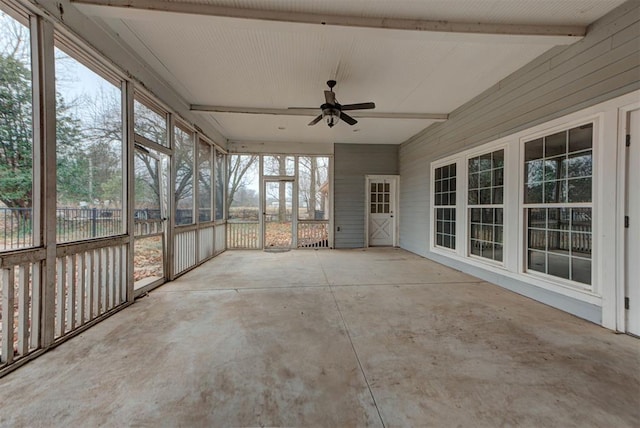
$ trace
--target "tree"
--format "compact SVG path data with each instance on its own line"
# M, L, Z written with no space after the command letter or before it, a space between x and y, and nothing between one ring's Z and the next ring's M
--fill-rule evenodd
M122 175L122 161L123 157L122 142L122 116L121 95L119 90L107 90L101 85L93 97L86 97L82 105L86 116L84 131L86 145L85 152L88 159L90 168L89 175L89 201L98 200L115 204L119 207L123 198Z
M192 134L184 131L176 127L175 134L175 148L174 153L176 169L175 178L176 176L175 191L175 205L176 209L180 207L182 202L188 206L193 202L193 189L194 185L193 180L194 144Z
M29 217L33 201L33 135L31 78L28 29L7 15L0 13L0 76L0 200L26 221ZM58 91L56 97L56 115L57 185L59 200L86 200L92 198L91 185L91 159L81 143L88 137L83 131L81 122L75 113L77 106L76 101L69 104Z
M30 208L32 204L32 101L30 78L31 74L29 68L17 58L3 52L0 57L0 200L7 206L13 208ZM27 218L31 215L28 210L16 210L23 218Z
M56 164L57 198L59 202L64 203L93 200L91 186L87 185L92 182L91 177L93 166L82 145L82 141L86 138L83 132L79 119L75 118L72 113L73 106L66 103L60 94L56 95L56 154L57 160Z
M227 196L227 207L230 207L236 196L236 193L242 188L246 188L252 178L254 178L257 173L256 169L258 157L257 155L231 155L229 158L229 164L228 179L229 184Z
M316 210L325 211L324 202L325 198L320 189L325 185L328 179L328 158L315 156L303 157L299 158L299 199L301 206L306 207L306 218L311 219L316 219Z

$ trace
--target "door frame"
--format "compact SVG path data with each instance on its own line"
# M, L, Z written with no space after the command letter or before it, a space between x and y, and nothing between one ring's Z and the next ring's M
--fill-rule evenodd
M259 203L261 208L260 225L261 234L260 235L262 250L266 249L266 200L267 196L266 191L267 183L271 182L278 183L292 183L292 206L291 223L292 221L291 231L292 235L291 242L289 249L293 249L297 248L297 236L298 206L297 195L298 191L295 176L266 176L261 179L262 183L261 188L261 195ZM296 160L296 176L297 174L297 158Z
M615 298L615 305L616 331L628 333L627 311L625 308L625 302L627 282L626 250L627 232L624 226L624 220L627 204L627 161L628 153L626 143L626 135L630 133L630 116L633 111L640 110L640 103L636 102L618 109L617 173L617 190L616 225L617 234L616 237L616 268L617 274ZM631 143L638 145L640 140L636 136L636 140Z
M399 204L400 176L398 175L365 175L365 185L364 190L365 196L364 213L365 211L364 224L364 247L369 248L369 238L370 194L370 185L371 181L380 180L392 180L391 185L393 189L392 207L393 207L393 220L392 233L393 231L392 247L399 247L399 219L400 211Z
M171 185L162 181L163 173L163 167L161 155L165 155L169 158L166 167L171 168L171 163L173 157L168 149L157 144L148 142L136 135L136 138L132 152L134 158L137 151L144 155L154 159L157 163L160 179L159 184L161 196L160 197L160 207L162 222L162 233L153 234L150 236L162 236L162 244L163 258L162 262L163 272L163 277L155 280L135 290L135 282L133 276L135 253L135 242L137 238L135 234L135 168L132 168L131 174L132 188L131 201L131 238L132 242L131 253L131 284L133 299L156 288L165 283L169 280L169 254L168 250L170 241L168 219L169 208L168 204L173 196L168 194L170 187L166 189L162 186ZM163 199L163 194L168 198L165 202ZM159 156L148 148L160 153ZM135 163L135 159L132 159L133 163Z

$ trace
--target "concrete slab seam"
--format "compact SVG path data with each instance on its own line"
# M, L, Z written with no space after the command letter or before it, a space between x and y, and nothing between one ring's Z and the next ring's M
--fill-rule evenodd
M326 272L322 263L320 260L320 267L327 282L328 283L330 292L346 333L348 339L351 345L355 357L366 384L380 420L382 427L386 428L385 423L371 387L356 349L352 339L345 319L339 305L332 286L329 282Z

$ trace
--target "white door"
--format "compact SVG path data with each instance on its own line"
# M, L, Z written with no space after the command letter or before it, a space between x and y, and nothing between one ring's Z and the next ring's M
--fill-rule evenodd
M396 218L395 214L396 188L397 179L394 177L389 178L369 178L368 191L368 242L369 246L391 246L395 245Z
M630 112L629 130L631 143L627 149L627 205L628 226L626 230L626 295L628 299L627 322L627 332L640 336L640 166L640 109Z

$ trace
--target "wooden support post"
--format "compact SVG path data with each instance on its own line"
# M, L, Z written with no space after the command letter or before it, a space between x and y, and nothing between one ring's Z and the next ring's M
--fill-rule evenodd
M46 253L40 284L40 302L33 302L41 305L40 330L40 346L46 348L54 342L56 269L56 124L54 34L53 24L37 16L32 16L30 21L32 52L33 87L34 163L34 205L35 219L38 235L35 239L44 246Z
M129 238L126 254L126 269L124 277L126 278L125 291L126 289L125 300L131 303L134 299L134 277L133 273L134 269L135 221L134 217L135 203L134 193L135 189L134 154L135 150L134 131L134 88L132 82L125 82L122 86L123 124L123 136L125 136L125 140L123 156L126 161L123 173L123 182L126 183L124 203L124 211L126 214L126 232Z

